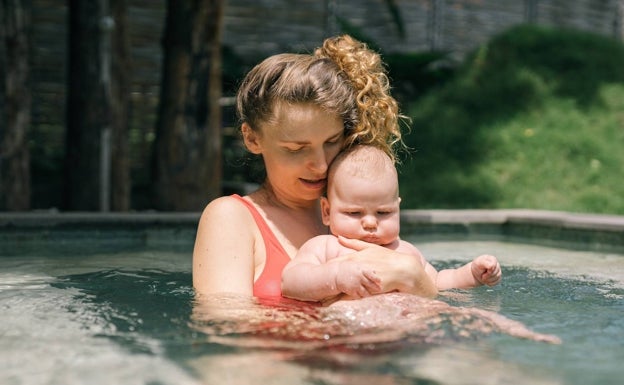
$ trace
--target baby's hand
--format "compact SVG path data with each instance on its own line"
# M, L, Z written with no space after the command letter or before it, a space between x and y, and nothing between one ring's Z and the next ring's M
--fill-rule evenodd
M374 271L366 270L356 262L350 261L341 261L338 272L336 276L336 286L339 291L346 294L351 297L356 298L362 298L381 293L381 281Z
M475 279L480 283L484 285L493 286L500 282L502 274L500 265L496 257L489 255L481 255L473 260L471 266L471 271Z

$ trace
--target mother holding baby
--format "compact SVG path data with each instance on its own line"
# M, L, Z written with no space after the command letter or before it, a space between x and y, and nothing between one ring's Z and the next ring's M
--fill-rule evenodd
M396 145L401 143L400 118L397 102L389 93L389 83L380 56L362 43L346 35L327 39L313 54L277 54L266 59L251 70L242 82L237 95L237 112L241 122L242 137L247 150L262 157L267 176L259 189L243 197L236 195L220 197L209 203L202 213L198 226L193 255L193 285L197 294L233 293L259 297L279 297L281 293L281 274L285 266L295 255L304 242L315 236L329 233L322 221L319 200L325 189L328 166L340 151L357 144L371 145L380 148L393 157ZM419 258L358 240L342 239L343 245L358 251L342 258L339 263L350 269L374 270L381 281L381 292L400 291L431 297L437 294L436 286L425 272Z

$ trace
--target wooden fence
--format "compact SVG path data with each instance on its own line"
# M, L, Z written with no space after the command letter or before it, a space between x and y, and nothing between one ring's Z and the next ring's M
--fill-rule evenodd
M529 22L544 25L579 29L621 39L623 35L624 0L395 0L402 23L398 25L384 0L225 0L224 45L228 47L245 62L252 63L273 53L285 51L310 51L321 43L323 38L340 32L340 26L348 25L364 33L387 52L410 52L430 50L446 50L458 59L494 35L516 24ZM31 133L34 141L32 158L53 158L63 152L64 138L67 65L67 9L65 0L32 0L34 26L32 60L33 113ZM147 173L140 172L148 162L150 144L153 137L162 56L160 43L165 15L165 0L128 0L131 41L132 69L132 161L135 179L147 178Z

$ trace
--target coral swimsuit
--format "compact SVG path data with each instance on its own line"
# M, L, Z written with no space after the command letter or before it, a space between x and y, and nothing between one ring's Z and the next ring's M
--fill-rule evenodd
M233 193L232 197L238 200L246 206L252 215L260 231L265 245L266 255L266 259L265 266L261 274L254 284L253 289L253 295L260 298L273 297L281 297L281 278L282 272L287 263L290 262L290 258L264 219L252 203L244 199L239 195Z

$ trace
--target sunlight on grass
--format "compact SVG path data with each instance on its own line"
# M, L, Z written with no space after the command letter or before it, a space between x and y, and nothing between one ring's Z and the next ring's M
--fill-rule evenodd
M605 102L600 106L584 111L579 110L572 101L554 98L545 101L542 107L521 115L505 124L486 129L495 135L498 145L493 147L485 160L479 166L479 173L493 176L500 194L493 206L501 208L522 207L559 210L616 213L624 213L624 180L621 166L624 162L624 109L619 106L624 98L624 85L609 85L602 88L599 93Z
M401 167L401 192L404 208L525 208L619 214L624 214L624 101L624 48L621 42L575 31L564 31L524 26L504 33L479 50L461 66L454 79L409 106L414 127L404 140L415 152Z

